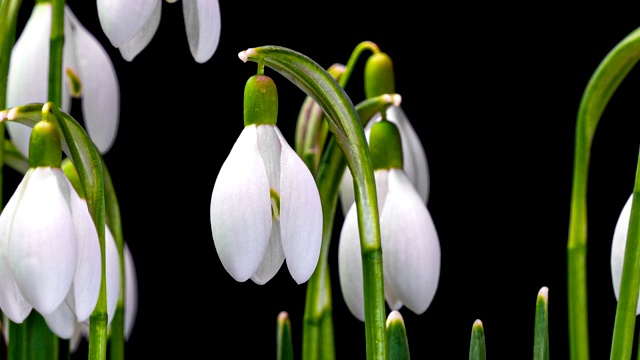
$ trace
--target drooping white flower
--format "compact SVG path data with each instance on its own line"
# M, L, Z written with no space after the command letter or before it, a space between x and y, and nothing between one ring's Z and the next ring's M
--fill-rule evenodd
M403 169L422 198L424 203L427 203L430 185L430 181L427 158L424 148L420 139L407 116L400 106L392 105L386 111L386 119L395 124L399 129L402 140L403 161L404 165ZM354 201L353 177L347 167L341 181L339 195L343 214L346 214ZM368 141L372 125L382 120L382 116L378 113L368 122L364 130Z
M415 313L420 314L426 311L435 295L439 279L441 253L438 235L430 214L422 198L402 168L401 136L397 127L389 121L382 120L372 131L371 150L376 189L380 226L385 298L387 303L392 310L399 310L403 305ZM355 317L364 322L364 298L361 243L359 234L356 203L354 203L346 214L339 240L338 258L340 285L346 304Z
M276 274L285 259L291 275L298 284L308 281L317 264L321 244L322 226L322 212L318 190L314 179L309 170L284 138L276 125L253 125L246 125L221 168L214 186L211 203L211 222L213 238L218 255L224 267L235 280L243 282L250 278L256 283L264 284Z
M72 91L66 73L71 72L80 80L83 117L86 130L100 152L105 153L110 149L116 137L119 120L119 85L114 66L103 47L80 23L67 5L65 11L65 25L64 29L65 39L63 50L63 83L61 109L68 113L71 108ZM34 7L32 13L25 26L12 51L8 76L7 95L7 108L35 102L45 103L48 99L49 46L52 8L51 3L38 3ZM28 157L29 136L32 128L18 123L8 122L7 126L10 137L17 147L24 155Z
M131 62L150 42L158 29L161 16L162 0L97 0L98 15L103 30L113 46L119 49L124 59ZM191 54L198 63L203 63L209 60L216 50L219 42L221 26L220 8L218 0L188 0L183 2L183 10L186 33ZM171 3L177 0L166 0Z
M97 303L101 270L100 250L96 231L85 201L81 199L61 169L45 166L29 169L0 216L0 308L7 317L17 323L21 323L33 308L46 317L58 310L62 313L67 309L58 309L68 297L73 297L69 310L83 318L87 318Z

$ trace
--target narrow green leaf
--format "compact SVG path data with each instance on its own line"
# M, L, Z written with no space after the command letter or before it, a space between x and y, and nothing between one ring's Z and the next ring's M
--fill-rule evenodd
M533 351L534 355L534 360L549 360L549 341L548 318L548 287L542 287L539 291L537 298L536 305L534 331L534 347Z
M387 334L387 360L410 360L410 354L406 330L403 318L399 311L395 310L392 310L389 315L386 322Z
M482 321L478 319L473 323L471 335L469 356L469 360L486 360L486 354L485 337L483 325Z
M291 325L288 313L285 311L281 311L277 318L277 360L294 360L293 350L292 335Z

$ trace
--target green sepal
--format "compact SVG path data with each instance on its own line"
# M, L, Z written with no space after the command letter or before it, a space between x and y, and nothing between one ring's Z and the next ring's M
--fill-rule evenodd
M534 339L533 360L549 360L549 343L548 320L548 287L544 287L539 290L537 298L536 305L534 329Z
M486 350L485 337L483 325L482 321L478 319L474 323L472 327L469 356L469 360L486 360Z
M35 124L31 132L29 146L29 165L31 168L42 167L51 167L60 168L62 159L61 143L59 131L58 132L54 123L46 120L42 120Z
M288 313L286 311L282 311L278 314L277 321L277 360L294 360L293 350L292 335L291 325Z
M364 76L365 96L368 98L381 95L387 93L395 93L395 76L393 67L393 63L390 56L383 52L377 52L368 57L365 66Z
M263 124L276 125L278 109L278 99L277 90L274 82L269 76L257 74L249 78L245 86L244 97L244 125L246 126L255 124L259 125Z
M369 138L369 142L372 164L374 171L380 169L403 169L403 164L402 147L400 133L398 127L389 120L383 119L372 125L371 132Z
M81 198L85 198L79 176L73 164L69 158L65 158L62 162L62 166L61 167L66 176L78 194Z
M392 310L387 318L386 327L387 349L387 355L386 360L410 360L410 354L406 330L403 318L398 310Z

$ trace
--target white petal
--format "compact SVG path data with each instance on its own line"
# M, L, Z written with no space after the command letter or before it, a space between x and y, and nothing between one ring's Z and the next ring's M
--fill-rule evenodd
M47 315L54 311L64 299L68 292L72 283L76 267L78 249L68 201L69 193L68 182L62 170L46 167L34 168L22 198L16 209L9 245L9 261L19 288L28 302L43 315Z
M130 39L119 47L122 57L127 61L132 61L150 42L158 29L161 17L161 6L162 2L158 0L153 0L155 6L150 16L146 21L141 29L137 32L135 36Z
M615 297L619 300L620 285L625 252L632 205L633 199L633 194L631 194L625 204L620 214L615 227L611 252L611 265L612 279ZM636 315L640 315L640 300L637 307Z
M194 0L190 1L183 1L183 9L185 25L190 51L196 62L203 63L210 59L215 52L219 43L221 28L221 20L219 4L218 0Z
M430 185L430 181L426 154L421 141L415 130L401 107L397 106L390 106L387 111L387 119L397 125L401 135L402 143L404 170L425 203L427 202Z
M279 222L274 222L272 226L272 232L269 241L269 245L263 261L255 274L250 277L257 284L262 285L269 281L278 272L285 260L285 256L282 247L281 235Z
M97 0L97 5L98 15L101 26L107 37L115 48L119 48L134 37L141 29L144 24L149 20L156 8L160 7L161 1L157 0L138 0L134 1L128 0Z
M0 308L5 315L15 323L22 323L31 311L32 307L24 298L18 287L8 262L9 240L15 211L25 189L33 170L28 170L23 179L12 196L7 203L4 209L0 214Z
M211 201L210 216L213 238L215 247L223 266L232 277L240 282L246 281L253 275L261 264L267 250L272 224L271 202L265 168L257 146L256 126L247 126L243 130L221 168L214 185Z
M276 126L276 130L281 144L281 215L280 220L281 226L282 244L288 268L291 275L298 284L306 282L310 277L317 266L322 240L322 230L323 222L322 209L318 190L315 180L306 165L292 148L288 144Z
M120 295L121 276L120 267L120 259L115 239L109 228L105 226L105 250L106 266L107 304L108 324L110 324L115 314L118 300Z
M399 169L390 169L389 174L389 181L388 194L380 217L381 237L383 254L384 274L385 280L405 306L417 314L423 313L429 306L435 294L439 280L440 264L440 246L438 236L432 219L423 201L404 172Z
M82 83L82 103L84 123L87 132L98 149L103 155L111 148L117 133L119 118L119 107L120 103L118 79L113 65L109 56L100 43L79 23L75 22L73 31L71 35L74 42L79 69L79 76Z
M127 244L125 243L124 253L125 257L125 318L125 339L129 339L134 326L137 313L138 303L138 295L137 274L132 254Z
M280 194L281 149L282 149L281 143L275 126L271 125L260 125L256 127L258 148L266 170L268 183L271 190L279 194ZM275 218L279 218L278 214Z
M45 321L51 330L53 332L59 337L65 339L69 339L73 336L77 321L76 317L70 307L63 301L57 309L56 309L50 314L44 316Z
M80 343L82 339L81 326L81 324L77 323L76 322L73 333L69 341L69 347L70 351L72 354L76 352L79 347Z
M347 213L340 235L338 253L338 266L340 285L344 300L348 308L355 317L361 321L364 321L364 301L362 264L360 243L357 220L357 212L354 204Z
M77 242L78 250L77 264L73 284L73 309L79 321L83 321L87 320L95 308L99 294L101 278L101 254L98 236L95 225L89 212L87 202L83 199L81 199L69 183L70 193L70 202Z
M400 300L398 295L396 294L394 289L390 285L386 279L385 280L384 285L385 299L388 305L391 310L400 310L400 309L403 305L401 300Z

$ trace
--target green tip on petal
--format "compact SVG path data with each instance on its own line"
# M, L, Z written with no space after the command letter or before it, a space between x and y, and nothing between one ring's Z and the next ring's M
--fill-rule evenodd
M71 68L67 68L66 71L67 78L69 79L70 89L71 95L76 98L80 98L80 97L82 93L82 83L77 73Z
M367 98L381 95L387 93L395 93L395 78L392 61L389 55L383 52L378 52L371 55L367 60L365 67L364 74L365 94Z
M469 360L486 360L486 353L485 336L484 331L483 324L481 320L478 319L473 322L471 337L470 345Z
M62 157L62 153L60 133L52 122L46 120L42 120L35 124L31 133L29 148L29 166L32 168L49 166L59 168L61 165Z
M369 144L370 148L372 165L374 170L383 169L389 169L394 168L399 169L403 169L403 160L402 147L399 129L395 124L387 120L381 120L373 125L371 129Z
M244 97L244 122L245 126L256 124L257 125L263 124L276 125L278 109L278 99L277 90L275 84L271 78L265 75L254 75L246 82Z

